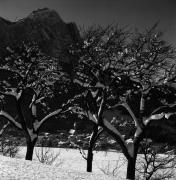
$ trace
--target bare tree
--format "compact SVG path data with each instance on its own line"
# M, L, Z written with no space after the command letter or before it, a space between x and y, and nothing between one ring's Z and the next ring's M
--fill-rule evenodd
M95 124L95 129L92 143L96 142L98 127L102 128L112 136L120 145L123 153L128 161L126 179L135 179L135 170L136 160L140 143L148 130L151 122L158 120L158 127L160 121L169 118L171 118L174 114L169 106L166 112L160 109L163 105L163 101L160 100L158 104L154 104L148 109L146 105L153 89L157 89L161 93L162 86L168 79L172 68L171 61L174 57L174 49L160 38L161 34L156 32L156 25L155 25L144 33L137 33L128 45L124 45L125 35L122 31L117 31L111 35L118 35L116 41L109 43L113 45L111 46L107 43L106 50L108 51L104 51L104 41L109 42L111 37L105 35L105 31L90 31L93 33L89 33L88 39L84 42L83 51L84 52L80 59L80 63L76 72L74 82L85 88L84 98L86 103L81 106L78 104L71 108L75 113L82 114ZM123 135L119 130L119 128L114 127L112 123L115 120L119 121L119 111L123 111L134 121L135 127L134 133L131 137ZM113 106L114 105L111 100L115 100L117 105Z
M1 107L0 115L4 117L16 127L24 132L26 139L27 146L26 159L28 160L32 160L33 152L34 147L37 140L39 131L43 124L49 119L53 116L59 114L63 111L62 107L52 112L47 104L46 98L50 98L52 95L53 90L52 90L54 82L60 78L63 75L59 69L56 60L52 58L48 57L40 52L37 45L27 43L23 43L18 46L14 48L8 47L5 52L1 57L0 80L0 86L1 90L0 94L4 97L4 102L7 102ZM39 117L39 111L44 116Z
M176 166L176 158L172 151L169 151L161 154L161 150L163 151L165 146L160 144L157 148L153 146L151 142L148 141L144 143L141 143L141 150L142 156L139 157L137 161L137 167L136 167L138 174L139 179L145 179L147 180L155 178L156 179L169 179L174 177L174 173Z
M1 137L0 138L0 153L4 156L15 157L17 153L18 153L20 149L21 141L19 139L15 138L10 135L6 133L3 133Z
M87 118L93 122L93 131L89 143L88 153L87 160L87 171L90 172L92 171L92 166L93 154L92 152L96 141L99 136L103 130L101 126L97 121L101 118L104 107L104 99L101 98L102 96L105 97L107 93L111 92L111 95L118 99L117 95L113 92L110 91L117 86L117 79L116 72L121 73L121 70L117 69L117 58L121 63L127 54L122 55L123 51L126 47L125 41L128 36L128 32L122 29L117 26L108 26L107 28L97 27L96 28L92 27L84 32L84 43L80 52L82 52L79 65L76 69L76 76L73 81L78 84L87 89L86 93L84 94L85 98L85 104L83 105L86 113ZM105 88L109 86L111 88ZM110 97L108 101L111 101Z
M116 177L119 177L119 173L120 169L124 164L126 161L124 157L122 158L117 159L119 160L113 161L109 161L105 164L102 164L101 168L100 166L99 168L104 174L109 175Z
M46 147L45 145L46 141L46 137L43 137L40 141L41 147L40 147L37 149L36 149L35 153L37 158L39 161L40 162L48 165L52 165L58 158L60 154L60 152L57 153L53 152L51 148L50 147ZM61 165L62 162L60 161L59 164L56 165Z

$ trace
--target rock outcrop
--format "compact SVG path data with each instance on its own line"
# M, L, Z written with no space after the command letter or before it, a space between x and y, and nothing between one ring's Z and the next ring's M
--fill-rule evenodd
M35 11L34 11L25 18L14 22L9 21L2 18L0 18L0 39L1 47L5 47L10 45L14 45L21 42L22 41L29 41L29 42L33 41L37 43L43 52L47 54L48 55L55 57L61 62L67 63L71 63L72 59L69 58L67 53L64 52L64 47L70 45L68 44L76 43L81 40L81 38L79 34L79 32L75 23L66 23L64 22L56 11L48 9L49 8L45 8L43 9L39 9Z

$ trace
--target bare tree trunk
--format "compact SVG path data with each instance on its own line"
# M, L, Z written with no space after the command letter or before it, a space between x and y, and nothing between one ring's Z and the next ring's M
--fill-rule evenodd
M34 149L37 139L36 137L32 142L31 139L27 139L26 144L27 142L27 150L25 160L32 160L33 157L33 153Z
M92 167L93 155L93 151L92 153L93 149L96 139L98 132L98 125L96 124L94 124L92 135L90 140L89 145L87 159L87 172L92 172Z
M93 149L93 148L89 146L88 150L87 163L87 172L92 172L92 167L93 155L93 151L92 153Z
M137 157L128 159L127 170L127 174L126 179L133 180L135 180L135 170L136 162L136 158Z
M87 159L87 172L92 172L92 168L93 156L93 149L96 141L100 134L102 133L103 129L98 129L98 125L96 124L94 124L93 131L89 144Z
M136 162L138 151L139 145L142 137L142 133L140 136L141 137L136 137L134 140L134 144L133 157L128 158L127 171L126 179L133 180L135 180L135 176Z

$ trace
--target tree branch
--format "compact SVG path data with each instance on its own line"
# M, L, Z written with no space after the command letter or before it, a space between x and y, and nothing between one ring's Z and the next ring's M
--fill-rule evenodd
M12 88L12 91L10 92L4 92L0 91L0 95L1 94L5 96L10 96L14 97L18 100L21 96L22 90L18 93L14 90L17 88Z
M9 120L2 128L0 131L0 136L2 136L2 135L10 123L9 124Z
M1 110L0 112L0 116L2 116L6 118L13 124L14 124L17 128L22 129L22 128L21 124L16 121L15 118L14 118L9 114L6 112Z
M114 109L118 110L118 106L120 108L121 107L125 108L128 112L132 119L134 120L136 128L137 127L141 127L140 124L139 120L138 119L134 114L130 107L127 103L121 103L123 104L118 104L109 109L110 110Z
M43 123L47 121L47 120L53 116L54 116L60 113L64 113L68 111L71 111L69 110L63 111L63 109L59 109L57 110L52 112L44 117L41 121L37 121L34 123L34 127L35 131L36 131L41 127Z
M89 119L90 120L94 123L96 124L100 123L98 121L97 115L96 114L89 111L85 111L88 113L86 113Z
M109 120L103 119L103 124L102 126L104 129L105 130L119 143L125 156L127 159L131 158L131 154L129 153L127 145L123 137L119 131L112 125L111 124L110 122L107 121Z

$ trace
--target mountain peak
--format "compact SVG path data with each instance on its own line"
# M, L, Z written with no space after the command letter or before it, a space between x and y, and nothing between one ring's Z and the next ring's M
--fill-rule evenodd
M38 9L34 11L27 16L27 18L34 19L45 19L47 18L55 20L63 22L61 18L58 13L54 10L47 8L40 8L42 9Z
M22 19L15 22L11 22L5 19L0 17L0 37L1 47L11 46L15 45L21 41L36 42L41 50L48 55L58 58L61 62L68 63L72 61L68 55L62 54L64 47L77 42L81 40L81 38L77 27L75 23L65 23L56 11L51 9L45 8L41 8L43 9L38 9L29 14L27 17Z

